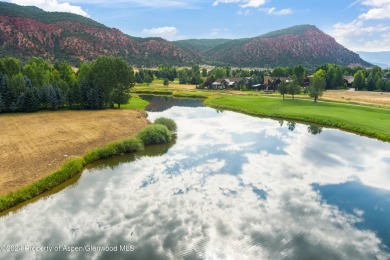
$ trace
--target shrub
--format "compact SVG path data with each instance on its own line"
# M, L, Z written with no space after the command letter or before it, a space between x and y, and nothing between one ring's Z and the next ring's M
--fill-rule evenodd
M154 124L148 126L142 130L138 133L138 138L142 140L142 141L145 145L152 144L158 144L167 143L171 141L172 139L172 134L166 126L159 124Z
M131 139L127 139L122 142L122 152L127 153L131 152L140 151L144 150L144 146L141 140L137 138L129 138Z
M163 117L161 117L157 119L153 122L156 124L159 124L164 125L172 132L176 132L177 128L177 124L171 119Z

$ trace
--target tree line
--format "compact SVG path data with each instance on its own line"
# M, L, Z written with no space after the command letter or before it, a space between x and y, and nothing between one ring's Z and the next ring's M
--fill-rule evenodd
M129 92L135 81L133 68L122 58L116 58L109 56L102 56L90 63L86 62L81 64L79 69L72 68L67 62L56 62L53 64L41 58L33 57L28 62L24 63L17 59L10 57L0 58L0 112L31 112L43 109L57 110L66 107L70 109L101 109L118 105L128 103L130 96Z
M291 77L295 75L299 78L302 76L314 75L318 71L322 70L325 74L323 75L325 79L325 90L337 89L341 89L346 87L343 76L351 76L354 78L352 86L357 90L375 91L390 92L390 69L383 69L377 66L371 68L367 68L358 66L355 67L343 66L332 64L324 64L312 70L305 69L300 65L292 67L276 67L271 71L266 71L270 76L279 77Z

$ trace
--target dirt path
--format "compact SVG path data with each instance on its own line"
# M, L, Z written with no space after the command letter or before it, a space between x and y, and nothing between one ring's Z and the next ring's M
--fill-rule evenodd
M105 110L103 111L77 111L43 112L28 114L12 114L0 115L0 195L6 194L41 178L59 168L69 156L81 155L97 147L103 146L111 141L122 139L133 136L140 130L148 124L144 112L129 110Z

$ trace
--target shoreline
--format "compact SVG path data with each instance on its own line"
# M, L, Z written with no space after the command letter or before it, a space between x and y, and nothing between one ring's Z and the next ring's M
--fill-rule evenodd
M71 179L78 174L88 165L99 160L121 154L138 152L143 150L144 148L142 141L137 138L128 138L126 139L112 142L103 147L92 150L83 155L82 157L76 156L67 160L60 168L44 177L41 179L21 188L14 192L9 193L0 197L0 213L9 210L13 207L36 197L44 193L57 187L67 181Z
M45 111L29 114L8 114L0 115L0 126L2 130L0 134L0 145L2 149L0 153L0 196L13 192L38 180L59 169L67 159L76 156L82 156L87 152L106 145L111 142L135 136L138 132L149 124L144 111L111 109L113 110L89 111L59 111L49 112Z
M390 107L384 106L380 104L367 104L363 102L344 102L336 100L321 100L317 103L308 98L303 99L297 98L294 100L288 98L284 100L279 96L274 96L258 95L258 93L242 95L237 95L227 92L208 92L203 90L187 91L175 91L171 90L172 94L165 95L180 98L196 98L204 99L204 104L209 107L233 111L253 116L296 121L297 122L316 124L325 127L333 128L386 142L390 142ZM284 109L289 106L298 106L303 104L308 109L316 109L322 106L327 106L323 109L336 110L343 110L343 112L337 111L337 116L333 116L331 112L316 110L317 113L305 114L305 110L301 113L294 113ZM277 102L281 102L279 107L274 108L274 111L267 111L266 105L260 103L265 100ZM258 99L258 103L253 105L253 107L248 106L244 100ZM229 99L233 102L229 104L219 102L224 99ZM153 95L153 89L148 89L149 94ZM374 114L382 114L381 121L378 116ZM242 101L233 104L235 99ZM160 95L160 89L156 92ZM356 114L361 112L361 116ZM371 115L367 112L372 111Z
M390 109L380 108L375 108L368 106L364 106L354 107L354 105L339 103L322 101L322 104L331 108L338 109L349 109L353 112L359 112L365 110L374 112L387 112L388 118L386 123L388 123L382 127L389 129L381 132L370 129L370 126L373 126L374 118L369 118L369 114L361 117L362 121L371 120L373 122L361 123L345 113L345 118L327 115L309 114L299 114L291 112L289 114L281 109L290 108L288 103L285 107L279 107L274 110L264 110L262 106L254 107L247 106L247 104L255 99L260 102L267 97L241 96L239 98L239 102L232 104L234 102L238 100L233 96L220 97L222 96L205 100L205 105L217 109L224 109L259 117L265 117L273 119L278 119L291 120L299 122L316 124L321 126L334 128L375 139L386 142L390 142L390 113ZM277 100L284 102L286 101L294 104L295 106L299 102L311 102L306 100L303 101L297 100L291 101L287 101ZM320 103L314 104L314 102L307 107L317 108ZM378 122L380 118L375 118ZM248 100L248 103L243 102Z

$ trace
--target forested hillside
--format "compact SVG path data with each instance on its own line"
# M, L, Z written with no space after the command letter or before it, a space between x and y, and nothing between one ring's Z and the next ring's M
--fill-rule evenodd
M8 3L0 2L0 54L4 56L13 56L25 60L33 56L39 56L49 60L67 60L74 64L77 64L84 60L91 60L95 59L101 55L112 55L122 57L129 62L138 66L156 66L162 63L168 63L174 65L184 65L198 62L194 58L191 53L182 50L174 45L170 42L160 38L141 38L131 37L114 28L109 28L88 18L74 14L54 12L46 12L34 7L24 7Z
M230 40L226 39L217 39L185 40L172 42L159 38L141 38L129 36L114 28L110 28L88 18L79 15L59 12L47 12L35 7L24 7L0 1L0 55L16 57L24 61L33 56L38 56L48 60L66 60L76 65L85 60L91 61L102 55L111 55L124 58L128 62L138 67L153 67L163 64L179 66L190 66L198 64L245 67L268 67L302 65L308 68L312 68L320 64L331 63L342 65L357 64L364 66L372 65L363 60L356 54L340 45L331 37L312 25L302 25L272 32L254 38Z

